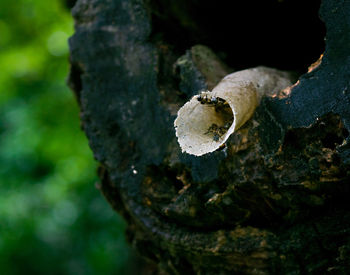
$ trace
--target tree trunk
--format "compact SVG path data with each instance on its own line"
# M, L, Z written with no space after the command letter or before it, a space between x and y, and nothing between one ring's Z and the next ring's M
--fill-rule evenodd
M326 27L326 43L323 47L324 26L317 16L320 2L314 1L238 1L243 3L173 0L78 0L72 11L76 24L76 32L70 40L71 62L70 85L75 92L81 108L82 127L86 133L95 157L100 163L101 191L116 211L122 214L128 222L128 238L141 254L156 264L159 274L322 274L327 273L346 274L350 267L350 217L348 200L350 192L350 153L348 132L350 128L350 1L323 0L320 9L320 16ZM235 70L262 65L293 71L298 75L324 51L324 54L288 91L262 100L253 117L229 138L224 149L199 157L182 153L176 139L173 123L180 107L194 95L203 90L211 89L227 74Z

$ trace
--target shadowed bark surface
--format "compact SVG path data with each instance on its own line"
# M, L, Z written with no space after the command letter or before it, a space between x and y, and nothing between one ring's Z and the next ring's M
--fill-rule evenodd
M101 191L116 210L123 215L129 224L128 238L141 254L153 262L160 274L297 274L322 274L327 272L346 273L349 267L350 247L350 217L348 199L350 191L350 150L349 146L350 110L349 80L350 76L350 1L323 0L320 9L320 16L327 30L325 49L323 45L324 26L317 16L320 3L315 1L255 1L248 3L213 5L211 1L101 0L78 0L73 10L77 30L70 40L71 60L70 85L76 94L81 108L82 126L87 135L96 159L100 162ZM298 76L324 51L324 56L308 73L302 75L290 90L264 99L251 120L229 138L225 149L199 157L183 154L177 144L173 123L179 108L192 96L202 90L212 89L223 76L235 70L263 64L269 66L295 71ZM247 21L255 23L252 30Z

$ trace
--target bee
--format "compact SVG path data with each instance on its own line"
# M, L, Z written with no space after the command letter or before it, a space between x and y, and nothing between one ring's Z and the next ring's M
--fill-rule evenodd
M215 111L218 112L225 112L229 109L226 108L230 108L229 105L224 99L216 97L217 96L203 95L202 94L198 96L197 99L201 104L205 104L210 106L215 107Z
M220 137L216 132L213 136L213 141L214 141L218 142L220 138Z
M227 123L223 126L218 126L217 124L213 123L208 129L206 133L204 134L212 134L213 136L213 140L217 142L218 141L220 140L220 137L226 133L230 126L230 125L231 124Z
M202 94L198 96L197 99L201 104L205 104L210 105L214 104L214 101L212 101L212 98L215 98L213 97L211 97L207 95L202 95Z
M229 104L224 100L220 98L217 98L216 100L215 107L215 111L218 112L227 113L231 112Z

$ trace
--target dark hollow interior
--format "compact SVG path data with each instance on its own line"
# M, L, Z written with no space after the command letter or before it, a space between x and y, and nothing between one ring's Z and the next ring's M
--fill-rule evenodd
M210 47L231 67L238 70L261 65L304 73L309 65L318 59L324 50L325 27L318 14L321 0L247 0L243 1L175 0L147 0L152 20L152 39L161 40L173 46L176 52L180 55L195 44L202 44Z

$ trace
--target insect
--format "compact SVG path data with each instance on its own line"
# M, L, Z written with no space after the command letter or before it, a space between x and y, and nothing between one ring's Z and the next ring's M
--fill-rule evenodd
M218 126L217 124L213 123L208 129L206 133L204 134L213 134L213 140L217 142L218 140L219 142L220 137L226 133L230 126L230 125L231 124L227 123L223 126Z
M213 136L213 140L217 142L218 140L219 142L220 137L216 132Z
M202 95L202 94L198 96L197 99L201 104L204 104L215 107L215 111L218 112L226 112L230 107L229 105L224 99L216 97L217 96Z
M205 104L212 105L215 103L216 99L216 97L211 97L207 95L202 95L202 94L198 96L197 99L201 104Z

